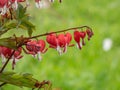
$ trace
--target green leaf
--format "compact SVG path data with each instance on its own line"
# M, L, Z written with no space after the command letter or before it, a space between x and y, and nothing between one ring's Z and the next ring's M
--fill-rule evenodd
M36 79L32 77L34 75L27 73L21 74L13 72L7 72L9 71L5 72L7 71L0 73L0 82L1 82L13 85L21 87L35 88L39 88L38 84L39 86L40 84L40 88L44 87L44 90L52 90L51 86L53 85L49 82L45 82L47 81L40 82Z
M0 73L0 82L6 82L6 83L18 86L23 87L36 88L35 84L39 81L33 78L32 79L32 75L27 73L25 74L20 74L13 72L2 72L4 73ZM27 76L26 77L26 75L27 75Z
M26 6L25 8L20 4L18 4L18 9L16 11L16 16L18 17L15 17L19 20L20 20L26 16Z
M9 21L4 24L4 28L7 29L12 29L17 27L17 22L15 20L11 20Z
M18 8L16 11L16 16L17 18L16 19L18 23L18 27L20 28L28 31L28 35L31 36L33 32L34 29L35 31L35 27L29 20L29 16L26 12L26 6L25 8L20 4L19 3Z
M20 25L25 28L24 29L26 28L27 32L28 30L28 34L30 37L35 29L35 26L30 22L27 20L23 20Z
M4 39L0 39L0 46L3 46L14 49L17 49L16 42L16 41L11 38L2 38Z

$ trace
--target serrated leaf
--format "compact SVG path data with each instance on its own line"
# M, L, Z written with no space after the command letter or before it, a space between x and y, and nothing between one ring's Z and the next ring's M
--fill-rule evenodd
M46 83L46 81L40 82L36 79L32 77L34 75L27 73L21 74L13 72L9 72L3 71L5 72L0 73L0 82L1 82L13 85L21 87L36 88L40 88L44 87L44 90L52 90L51 86L53 85L51 83L47 81ZM38 86L39 84L40 86L41 87Z
M10 38L2 38L4 39L0 39L0 46L3 46L14 49L17 49L16 42L16 41Z
M23 87L36 88L35 86L36 82L37 82L39 81L35 79L30 76L29 78L28 76L32 74L20 74L13 72L14 73L10 72L10 74L8 71L6 75L6 72L2 72L4 73L0 73L0 82L6 82L6 83L18 86ZM25 75L28 75L26 79L26 76Z

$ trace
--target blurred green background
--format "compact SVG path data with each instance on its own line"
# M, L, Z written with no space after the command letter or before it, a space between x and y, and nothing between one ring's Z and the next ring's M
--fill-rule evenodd
M82 50L79 50L75 47L69 47L67 53L60 56L57 52L57 51L53 49L49 49L46 53L42 55L43 58L41 62L34 58L30 55L24 55L24 59L23 57L18 63L15 69L16 72L27 72L33 74L35 78L41 81L44 80L49 80L53 83L53 88L60 88L60 90L120 90L120 0L64 0L61 4L56 1L58 0L55 0L55 3L49 4L48 2L48 8L39 9L38 10L32 2L29 8L29 13L31 14L32 18L31 17L32 22L36 25L36 30L33 35L40 34L51 31L55 31L64 29L77 26L81 26L86 25L90 26L93 30L95 35L93 37L89 43L86 39L86 46L83 47ZM106 38L110 38L112 41L112 48L108 51L104 51L103 48L103 40ZM22 88L10 85L6 85L2 90L32 90L29 88L22 87L24 88ZM6 69L11 70L11 64L10 63ZM20 31L14 31L21 34L22 34L23 31L19 30ZM27 31L26 33L23 34L27 35ZM45 37L40 37L43 38ZM74 43L76 42L71 42Z

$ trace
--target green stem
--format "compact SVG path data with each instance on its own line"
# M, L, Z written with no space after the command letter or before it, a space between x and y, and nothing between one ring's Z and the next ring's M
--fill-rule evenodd
M3 82L5 83L0 84L0 87L4 86L4 85L8 83Z

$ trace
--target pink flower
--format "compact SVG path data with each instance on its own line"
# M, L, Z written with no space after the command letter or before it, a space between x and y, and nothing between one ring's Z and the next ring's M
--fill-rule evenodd
M72 39L72 35L69 33L64 34L60 34L57 36L58 35L51 33L53 34L49 34L46 38L46 41L51 45L49 47L51 48L55 48L59 53L60 55L65 52L67 51L67 45L68 47ZM63 49L63 50L62 51L62 49Z
M26 48L28 50L28 54L32 54L34 56L38 55L38 59L41 60L42 59L41 54L42 53L44 53L48 50L46 49L45 48L46 45L44 40L37 40L39 41L32 40L34 41L30 40L32 41L28 42L27 41Z

